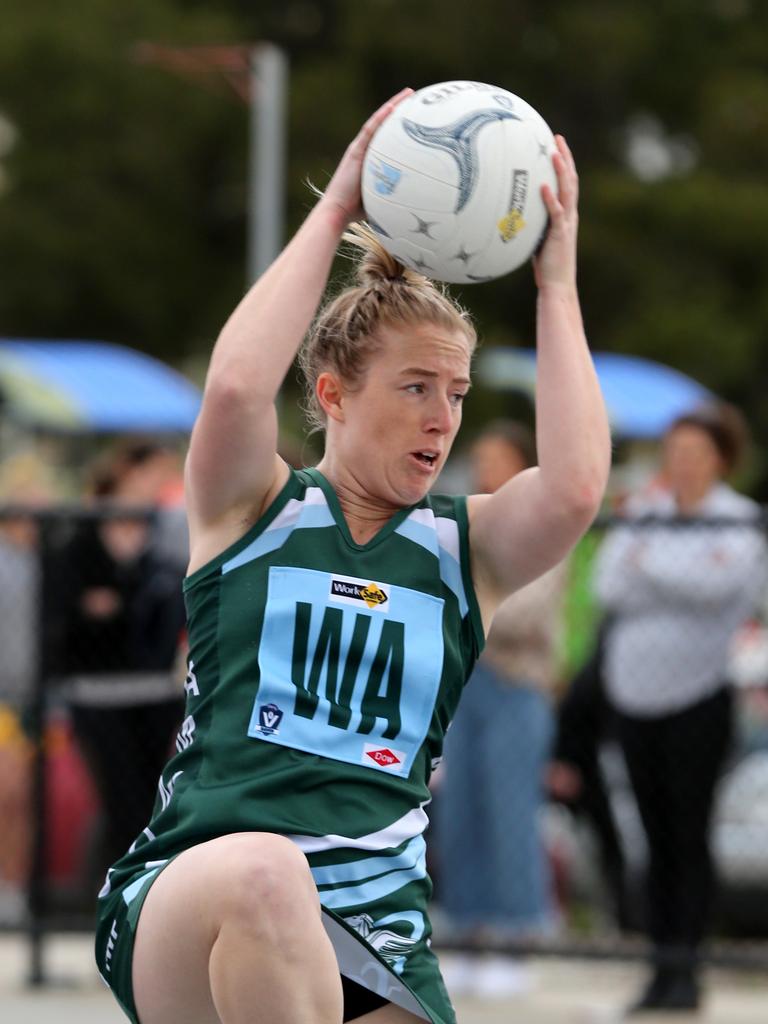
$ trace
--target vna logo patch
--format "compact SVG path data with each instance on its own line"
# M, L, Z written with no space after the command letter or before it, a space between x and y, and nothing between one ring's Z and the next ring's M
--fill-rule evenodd
M275 703L270 703L262 706L259 710L259 720L258 731L266 735L279 734L279 726L285 713Z

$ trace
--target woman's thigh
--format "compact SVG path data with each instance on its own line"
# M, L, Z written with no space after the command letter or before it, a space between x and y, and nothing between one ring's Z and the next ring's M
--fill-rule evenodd
M134 1001L141 1024L165 1024L169 1021L182 1021L186 1024L220 1024L214 1004L209 977L212 949L227 918L237 906L241 894L248 900L251 891L255 905L259 886L270 887L270 871L303 899L306 894L306 912L309 918L320 915L316 895L304 856L285 838L263 833L245 833L222 837L184 851L162 871L150 888L140 914L134 947L132 976Z

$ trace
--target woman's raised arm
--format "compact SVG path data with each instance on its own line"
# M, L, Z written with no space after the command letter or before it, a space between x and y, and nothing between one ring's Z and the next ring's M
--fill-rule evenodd
M286 469L276 455L277 437L276 397L320 302L340 238L347 225L362 214L360 184L363 157L373 133L398 102L412 92L407 88L383 105L368 120L347 149L323 195L286 248L247 293L224 325L213 349L200 414L194 427L186 467L186 491L194 563L196 544L209 533L232 521L257 514L267 499L286 478Z
M541 191L549 212L550 226L546 241L534 263L538 289L536 429L538 466L520 473L492 495L473 496L469 501L473 570L483 610L489 614L500 599L550 568L565 556L589 526L600 507L610 468L610 435L605 408L585 336L576 284L576 258L578 179L571 153L562 137L557 137L557 152L552 156L558 180L558 197L545 185Z

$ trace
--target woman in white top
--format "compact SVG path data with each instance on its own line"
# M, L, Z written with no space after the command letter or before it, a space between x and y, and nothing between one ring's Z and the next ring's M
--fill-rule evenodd
M708 835L715 787L730 741L732 699L727 677L729 645L735 629L750 615L764 586L766 553L758 506L723 482L740 459L745 433L738 413L729 407L713 407L679 417L664 438L662 473L653 490L628 501L628 522L610 533L599 554L596 570L597 595L612 618L605 645L604 668L607 696L617 715L619 736L649 845L648 926L654 949L654 974L633 1010L695 1008L700 1002L695 960L707 927L713 892L713 876Z

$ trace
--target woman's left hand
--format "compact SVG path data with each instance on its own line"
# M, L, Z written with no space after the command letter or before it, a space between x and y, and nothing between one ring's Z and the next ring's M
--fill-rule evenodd
M409 87L402 90L381 106L368 119L356 136L348 146L320 201L332 205L342 214L344 225L361 218L364 214L361 195L361 177L365 153L372 138L378 128L400 102L413 94L413 90Z
M556 150L552 157L558 183L558 195L547 185L542 186L541 193L550 218L549 228L544 243L534 261L534 274L538 289L551 285L576 287L576 245L578 225L578 177L572 154L563 136L557 134L555 138Z

